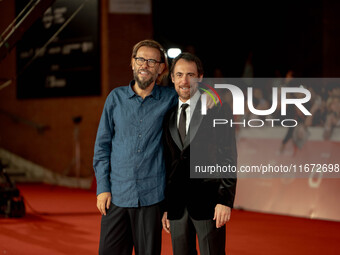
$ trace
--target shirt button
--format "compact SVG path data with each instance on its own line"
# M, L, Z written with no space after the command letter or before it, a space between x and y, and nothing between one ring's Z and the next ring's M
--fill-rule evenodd
M142 151L139 149L136 151L139 153Z
M141 134L139 134L138 137L141 138Z
M142 122L142 119L140 119L140 122Z

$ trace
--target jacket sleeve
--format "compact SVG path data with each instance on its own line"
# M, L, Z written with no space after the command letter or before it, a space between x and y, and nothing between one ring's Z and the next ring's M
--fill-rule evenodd
M228 125L216 132L216 140L220 164L225 166L229 166L232 171L223 174L222 178L219 179L220 183L218 191L217 203L225 205L231 208L233 208L234 201L236 192L237 174L237 152L235 132L235 128ZM229 105L225 103L221 108L219 112L222 112L225 119L229 120L233 118Z

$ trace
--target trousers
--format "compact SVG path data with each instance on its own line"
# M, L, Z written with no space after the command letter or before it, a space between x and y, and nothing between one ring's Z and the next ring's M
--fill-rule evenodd
M122 208L115 205L111 204L105 217L103 214L101 221L101 227L99 249L99 255L131 255L133 247L134 247L136 255L161 255L161 233L162 229L161 218L161 208L159 204L134 208Z
M172 242L173 254L176 255L197 255L196 244L196 233L198 241L201 255L225 255L226 230L225 225L220 228L216 228L216 223L212 219L204 220L196 220L190 217L186 208L183 215L179 220L170 220L170 229Z

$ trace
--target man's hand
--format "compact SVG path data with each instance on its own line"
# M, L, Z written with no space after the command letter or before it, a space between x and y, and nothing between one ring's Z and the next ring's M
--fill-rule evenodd
M213 220L216 220L216 228L220 228L221 227L225 224L230 220L231 210L231 208L227 206L221 204L217 204L215 208L215 212Z
M102 192L104 193L100 193L97 197L97 207L98 209L102 215L106 215L106 209L109 209L111 202L111 193L109 192Z
M211 96L210 96L207 92L203 93L207 95L207 108L210 109L214 107L215 105L215 103ZM217 104L219 104L219 100L214 93L211 93L211 94L214 98ZM212 91L210 90L209 90L210 92Z
M162 219L162 221L163 229L168 233L170 233L170 222L167 218L167 212L164 212Z

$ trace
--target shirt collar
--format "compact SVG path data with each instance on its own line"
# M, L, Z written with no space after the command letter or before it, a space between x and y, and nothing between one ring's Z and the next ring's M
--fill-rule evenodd
M195 108L198 101L200 97L200 92L197 90L193 96L185 102L182 102L179 98L178 100L179 104L178 102L178 109L180 109L181 108L183 104L189 104L190 109L192 112Z
M136 95L132 88L132 86L136 83L134 82L136 81L132 80L129 85L128 90L128 98L131 98L135 96Z
M159 85L155 84L155 85L149 96L151 96L157 100L159 100L160 96L160 90ZM135 80L132 80L129 85L128 92L128 97L129 99L135 96L138 96L134 91L132 88L132 87L135 83Z

